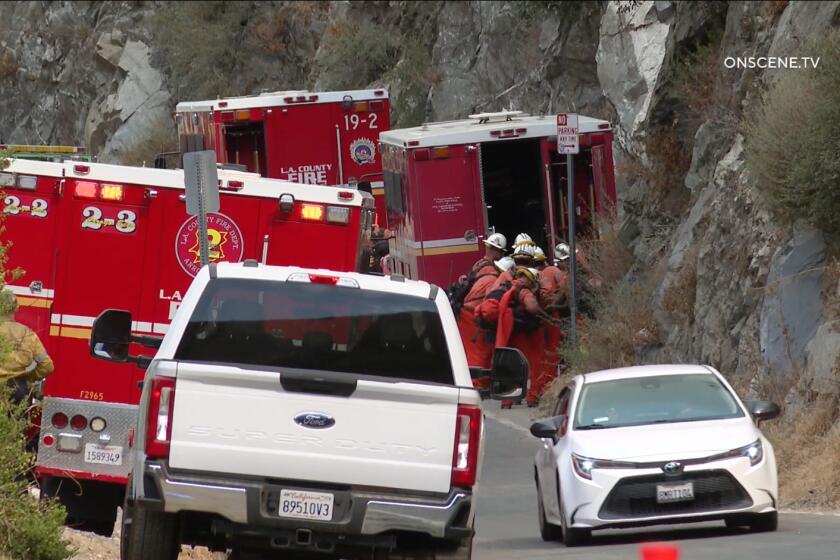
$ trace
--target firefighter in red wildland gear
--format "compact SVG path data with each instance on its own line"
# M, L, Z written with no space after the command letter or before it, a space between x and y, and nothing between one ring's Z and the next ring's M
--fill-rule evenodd
M499 302L499 314L495 345L497 348L508 346L519 349L525 355L529 368L529 383L539 373L544 345L541 321L539 317L541 310L538 300L539 287L537 269L528 267L518 267L515 272L511 288L506 291ZM509 401L502 401L502 408L509 408L513 403ZM537 404L529 401L529 407Z
M538 402L545 389L557 376L559 359L559 349L562 339L562 332L560 325L562 311L567 303L568 279L568 273L553 264L548 264L546 254L538 247L535 252L535 266L539 272L539 298L540 306L548 316L544 322L543 332L545 345L539 373L533 379L528 392L528 402ZM555 257L560 261L567 260L569 256L567 245L565 254L561 246L566 245L561 243L555 249Z
M480 269L459 311L457 321L469 366L489 369L491 365L495 332L488 329L487 325L479 324L474 314L478 306L483 302L488 289L492 286L498 275L514 265L511 257L503 257L490 266L486 266ZM475 387L485 387L489 379L474 380Z
M477 274L479 270L485 267L491 266L504 256L507 246L507 239L502 233L493 233L484 241L485 249L485 255L474 264L470 271Z

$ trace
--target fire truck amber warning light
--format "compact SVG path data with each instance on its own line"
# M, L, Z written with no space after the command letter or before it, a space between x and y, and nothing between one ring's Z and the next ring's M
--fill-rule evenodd
M104 200L123 200L123 189L122 185L103 183L100 188L100 198Z
M323 221L324 217L324 207L320 205L312 204L301 204L301 218L306 220L315 221Z

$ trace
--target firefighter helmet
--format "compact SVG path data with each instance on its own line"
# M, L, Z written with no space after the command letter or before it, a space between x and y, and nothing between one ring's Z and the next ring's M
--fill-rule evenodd
M515 263L512 257L506 256L498 260L494 261L495 266L501 272L505 272L509 270L513 267Z
M3 289L0 292L0 316L6 316L14 314L18 308L18 302L15 294L10 289Z
M503 234L499 233L493 233L483 242L487 246L492 247L505 252L507 245L507 239Z
M540 263L544 262L548 259L547 258L543 250L538 246L537 245L534 249L534 258L536 262Z
M525 233L520 233L515 237L514 247L518 247L522 245L534 245L533 241L529 234Z
M560 242L562 243L557 244L555 248L555 257L557 260L564 261L568 259L570 255L570 250L569 245L564 242Z
M514 258L533 258L535 253L535 245L526 243L523 243L516 246L513 255Z
M521 267L517 269L516 276L518 278L525 278L531 282L537 282L539 272L535 268L525 267Z

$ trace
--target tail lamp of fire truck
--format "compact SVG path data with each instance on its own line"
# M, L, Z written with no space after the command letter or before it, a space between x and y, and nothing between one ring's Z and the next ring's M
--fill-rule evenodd
M144 372L134 366L91 359L87 347L94 319L106 307L128 310L137 320L132 323L134 354L143 346L155 348L200 266L197 218L186 213L182 171L114 166L79 161L58 163L15 159L0 175L0 186L4 187L5 239L13 243L9 253L10 265L26 271L25 280L14 281L7 287L17 294L20 307L16 318L37 332L57 366L45 383L36 471L44 494L58 497L67 507L70 524L110 535L128 476L134 425ZM353 271L361 269L366 237L373 222L374 202L371 195L354 189L296 184L220 168L220 210L207 216L211 262L255 260L265 263ZM165 410L166 390L160 388Z

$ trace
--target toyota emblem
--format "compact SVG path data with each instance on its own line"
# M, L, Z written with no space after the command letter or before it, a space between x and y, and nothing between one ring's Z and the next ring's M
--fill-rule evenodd
M666 474L672 475L679 474L682 470L682 464L676 461L672 461L667 463L662 466L662 471Z

